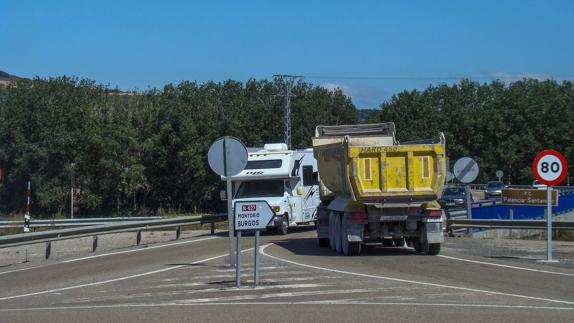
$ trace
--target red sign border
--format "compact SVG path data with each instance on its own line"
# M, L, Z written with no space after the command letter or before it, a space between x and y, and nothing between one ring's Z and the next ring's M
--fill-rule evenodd
M559 183L563 181L567 174L568 169L568 165L566 160L564 156L559 152L553 149L544 150L537 154L532 165L532 168L534 176L540 183L550 186L554 186ZM559 177L552 181L548 181L543 179L538 172L537 165L541 158L548 155L553 155L561 161L562 165L562 171Z

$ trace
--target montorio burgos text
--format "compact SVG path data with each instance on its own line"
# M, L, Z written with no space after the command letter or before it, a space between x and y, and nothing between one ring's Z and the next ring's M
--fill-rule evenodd
M246 227L259 226L259 222L260 214L259 212L255 212L251 213L243 213L237 214L237 218L236 225L237 223L237 228Z

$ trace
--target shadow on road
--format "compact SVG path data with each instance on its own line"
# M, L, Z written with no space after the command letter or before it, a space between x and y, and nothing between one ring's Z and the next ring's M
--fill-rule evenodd
M342 257L344 256L329 248L318 248L317 239L313 238L295 238L291 239L287 238L283 240L274 241L273 243L291 252L296 255L311 256L321 256ZM418 256L419 254L414 251L414 249L406 247L384 247L380 244L364 244L360 256Z

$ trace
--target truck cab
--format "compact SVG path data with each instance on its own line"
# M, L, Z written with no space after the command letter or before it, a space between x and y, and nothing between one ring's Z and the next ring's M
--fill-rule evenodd
M314 223L316 219L317 207L320 203L317 163L313 155L313 149L297 150L289 150L284 143L277 144L267 144L262 148L249 148L247 165L243 171L232 177L233 187L233 203L241 201L266 201L275 213L274 219L268 224L268 230L273 230L281 234L286 234L290 226Z

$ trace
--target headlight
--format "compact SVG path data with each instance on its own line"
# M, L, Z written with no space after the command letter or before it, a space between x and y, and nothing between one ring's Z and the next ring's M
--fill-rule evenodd
M276 213L280 212L280 206L273 206L273 211Z

